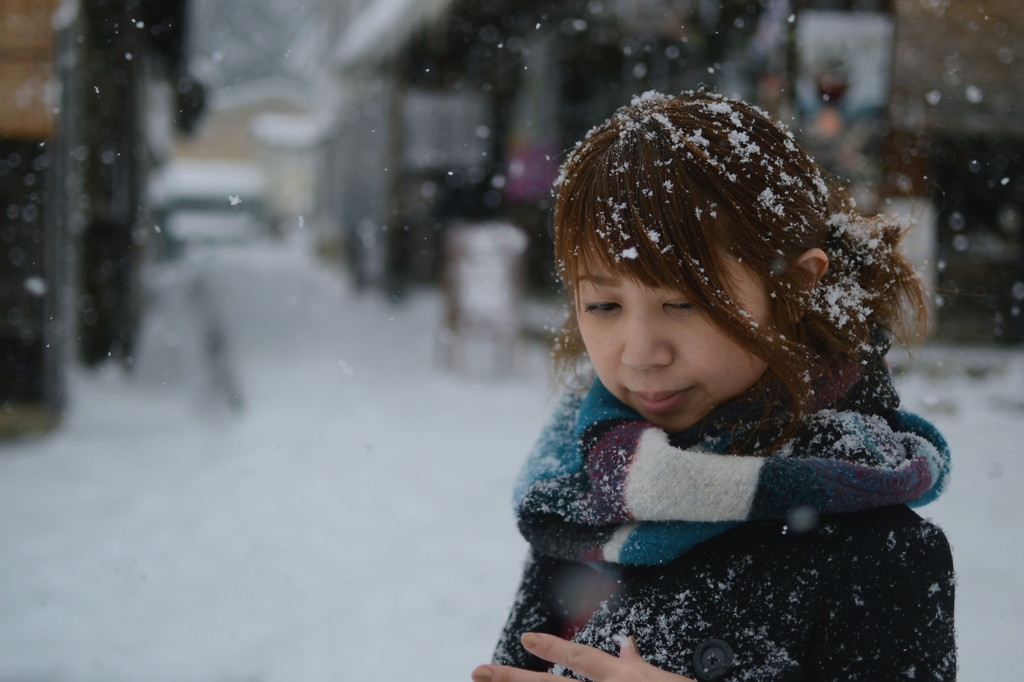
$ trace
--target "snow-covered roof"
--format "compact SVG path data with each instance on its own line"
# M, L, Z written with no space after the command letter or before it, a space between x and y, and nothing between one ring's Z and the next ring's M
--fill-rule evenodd
M151 201L158 205L171 203L185 199L209 198L222 199L226 206L231 196L237 196L248 199L258 199L266 190L266 181L260 168L253 163L218 160L203 160L177 159L156 170L151 177L148 190Z
M295 148L310 147L317 143L324 131L326 122L314 116L303 114L288 114L276 112L263 112L254 117L251 124L251 130L255 138L265 144Z
M342 33L333 51L332 60L337 67L344 69L358 65L383 61L394 55L416 29L436 20L448 10L454 0L372 0L355 18Z
M314 94L309 86L294 79L276 76L248 81L239 84L217 88L212 91L209 100L209 108L214 111L222 111L248 107L255 104L275 101L286 102L298 109L310 110L313 106Z

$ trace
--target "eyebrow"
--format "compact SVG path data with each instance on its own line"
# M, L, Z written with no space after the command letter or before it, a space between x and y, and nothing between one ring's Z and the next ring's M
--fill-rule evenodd
M577 279L577 283L588 282L601 286L617 286L622 282L619 278L609 275L601 273L589 273L578 276Z

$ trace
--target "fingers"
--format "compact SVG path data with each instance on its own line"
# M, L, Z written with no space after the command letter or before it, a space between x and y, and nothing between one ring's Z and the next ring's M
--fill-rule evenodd
M639 653L633 639L624 637L616 638L621 650L617 658L598 649L569 641L550 635L535 633L525 633L521 639L523 646L534 655L551 662L560 664L580 675L597 682L610 682L614 680L627 680L631 682L694 682L689 678L659 669L645 662ZM473 682L553 682L564 678L546 673L534 672L498 665L479 666L472 674Z
M526 633L521 638L522 645L531 653L546 660L563 665L573 671L589 679L598 680L606 677L614 671L620 662L618 658L592 647L565 640L555 636L536 633Z
M472 681L477 682L552 682L565 679L546 673L529 671L507 666L493 665L478 666L472 673Z
M561 664L577 673L594 680L605 679L613 672L618 662L616 657L594 648L549 635L534 633L527 633L522 636L521 641L524 647L533 654L550 662ZM564 678L546 673L534 672L511 667L495 665L484 665L475 669L472 674L473 682L550 682ZM634 654L636 659L640 659L639 654Z
M621 636L616 638L616 642L620 647L619 656L620 660L644 661L642 657L638 652L635 641L632 637L627 637Z

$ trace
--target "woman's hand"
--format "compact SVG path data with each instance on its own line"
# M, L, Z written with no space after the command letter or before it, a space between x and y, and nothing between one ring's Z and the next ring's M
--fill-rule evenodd
M531 653L545 660L565 666L574 672L596 682L695 682L689 678L667 672L645 662L638 652L632 639L623 640L618 657L606 653L598 649L569 641L550 635L526 632L521 639L523 646ZM547 682L564 679L547 673L532 672L512 667L496 665L485 665L474 669L472 676L473 682Z

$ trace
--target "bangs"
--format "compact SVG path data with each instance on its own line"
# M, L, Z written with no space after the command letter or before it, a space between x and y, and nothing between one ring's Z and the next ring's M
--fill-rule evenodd
M689 292L691 285L687 276L685 263L695 260L691 252L687 259L673 244L663 237L663 222L637 219L628 204L618 203L626 209L609 210L603 205L598 205L575 218L578 227L571 232L563 245L566 256L559 259L559 271L564 282L570 286L586 274L600 271L633 280L647 287L680 289ZM624 220L624 215L630 215L630 220Z
M697 169L681 160L673 142L658 126L647 130L613 128L594 132L566 163L560 183L560 194L555 213L555 253L561 279L569 287L588 271L600 270L626 277L648 287L677 289L708 303L714 298L709 292L722 288L710 279L710 273L721 271L718 242L728 241L719 208Z
M740 257L766 279L777 262L798 255L827 230L820 216L828 214L829 192L818 168L796 147L791 134L777 127L748 105L700 92L677 98L646 92L588 133L567 158L556 185L555 222L555 257L566 285L586 269L598 267L627 276L647 286L679 288L700 295L706 301L724 303L721 283L714 280L725 255Z

